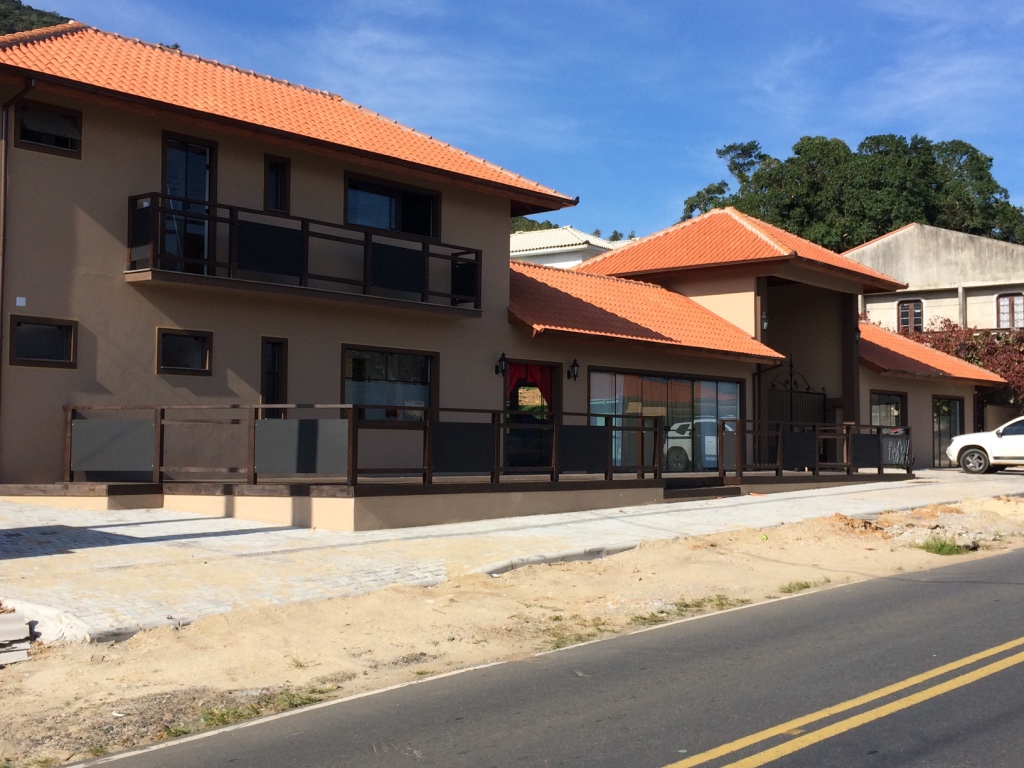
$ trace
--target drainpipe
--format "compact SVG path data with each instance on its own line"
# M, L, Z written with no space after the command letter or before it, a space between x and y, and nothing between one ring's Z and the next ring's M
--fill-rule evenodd
M37 82L35 78L29 78L25 88L0 105L0 140L2 147L0 154L0 211L0 350L3 349L7 328L4 297L6 288L6 256L8 200L10 111L12 105L35 89ZM3 364L0 359L0 380L2 380ZM2 414L2 396L0 396L0 414Z

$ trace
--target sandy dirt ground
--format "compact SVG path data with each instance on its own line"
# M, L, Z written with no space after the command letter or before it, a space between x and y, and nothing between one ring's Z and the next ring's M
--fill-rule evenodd
M935 567L1024 545L1024 500L1005 497L884 515L872 523L838 515L766 529L753 529L653 543L602 560L527 567L498 576L464 575L430 588L396 588L357 597L243 611L202 619L184 628L146 631L120 644L35 647L29 661L0 668L0 768L56 766L316 702L428 678L433 675L489 662L520 659L537 653L695 615L872 578ZM933 554L915 545L937 536L977 548L956 558Z

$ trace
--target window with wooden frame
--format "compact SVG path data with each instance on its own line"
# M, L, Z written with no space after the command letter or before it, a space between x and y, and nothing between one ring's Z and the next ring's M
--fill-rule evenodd
M924 330L923 315L923 303L920 299L902 301L898 302L898 329L901 331L916 332L920 332Z
M367 407L363 418L371 419L424 420L426 410L436 406L438 358L437 354L403 350L343 347L343 385L342 402L375 407Z
M9 340L10 338L9 363L13 366L26 366L72 368L77 368L77 322L69 320L13 315L10 318Z
M1001 329L1024 328L1024 294L1016 293L1014 294L1002 294L997 297L997 327Z
M157 373L162 374L199 375L208 376L212 374L212 333L204 331L157 328Z
M82 141L82 115L80 111L32 101L20 101L16 107L14 145L20 148L79 159L81 155Z
M289 213L290 209L290 198L291 162L288 158L266 155L265 160L264 191L264 210L271 212Z
M346 223L436 239L440 237L440 195L436 192L397 185L388 182L349 176L346 188Z
M871 391L870 396L870 422L872 426L876 426L898 428L907 426L907 393L897 392Z

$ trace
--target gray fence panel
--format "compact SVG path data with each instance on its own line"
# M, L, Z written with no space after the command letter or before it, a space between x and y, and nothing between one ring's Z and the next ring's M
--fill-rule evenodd
M782 437L782 460L784 469L800 471L814 467L817 453L817 441L814 432L783 432Z
M102 419L76 419L72 423L71 471L102 472L152 472L154 449L154 425L152 420Z
M855 468L878 467L881 456L881 445L878 435L872 434L852 434L851 439L851 463Z
M602 426L564 425L559 428L558 438L559 470L565 472L604 473L608 462L609 442L609 430Z
M495 427L489 423L438 422L432 428L432 445L433 471L441 473L488 473L492 471L494 463Z
M276 475L300 474L347 475L348 453L348 419L261 419L256 422L255 463L256 473Z

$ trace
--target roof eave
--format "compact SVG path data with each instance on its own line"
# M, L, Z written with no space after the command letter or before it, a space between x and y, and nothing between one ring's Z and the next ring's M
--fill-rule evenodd
M101 96L119 101L181 114L207 122L228 126L331 150L389 165L401 167L432 175L441 176L503 193L511 200L511 215L524 215L555 211L576 205L579 200L562 195L530 190L406 160L345 145L317 139L233 118L216 115L154 99L130 94L7 64L0 63L0 73L7 73L50 83L58 86Z

